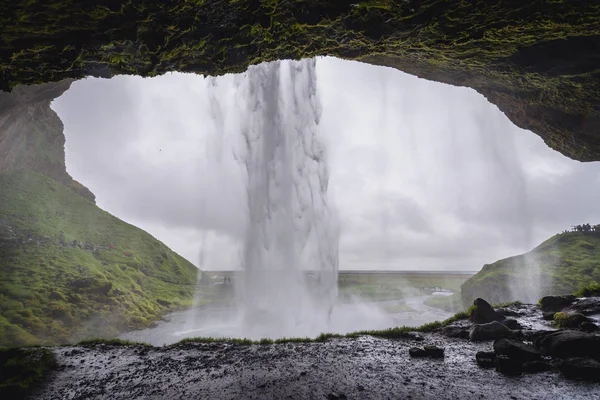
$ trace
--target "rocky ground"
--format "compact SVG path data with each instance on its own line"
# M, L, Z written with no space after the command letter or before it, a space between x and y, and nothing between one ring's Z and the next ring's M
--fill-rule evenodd
M593 358L600 359L600 335L581 331L581 323L587 331L596 321L589 300L583 309L574 308L573 301L553 307L571 314L581 311L591 315L591 321L583 321L572 329L556 331L544 318L544 311L533 305L516 305L494 312L481 302L472 317L479 325L465 320L456 322L436 332L412 334L400 339L387 339L368 336L332 339L322 342L242 345L229 343L188 343L164 347L94 345L55 348L59 367L47 383L33 397L37 399L173 399L178 398L237 399L459 399L587 399L600 398L600 364Z

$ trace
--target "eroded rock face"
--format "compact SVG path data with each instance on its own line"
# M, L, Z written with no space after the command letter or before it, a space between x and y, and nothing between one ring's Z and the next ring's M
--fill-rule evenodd
M49 176L55 180L64 184L76 193L95 203L95 196L91 191L72 178L66 171L64 145L63 125L59 117L50 107L51 101L59 96L70 87L71 79L61 82L16 88L13 92L9 93L0 92L0 171L19 170L30 170Z
M327 55L392 67L431 80L473 88L499 107L517 126L531 130L541 136L549 146L572 158L584 161L600 160L600 82L598 68L600 64L600 15L594 2L533 0L525 2L514 0L498 2L440 2L435 0L387 2L383 7L352 1L302 1L292 2L208 0L195 2L149 0L142 3L101 1L82 7L70 7L67 2L45 7L37 2L14 2L4 7L0 20L0 35L6 39L0 46L0 90L10 90L20 84L31 84L94 76L110 77L119 74L154 76L171 70L216 75L247 70L248 65L278 59L294 59Z

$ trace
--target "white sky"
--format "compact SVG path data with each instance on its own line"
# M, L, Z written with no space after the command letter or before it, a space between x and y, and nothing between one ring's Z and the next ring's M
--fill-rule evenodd
M320 130L326 138L330 164L330 201L337 207L341 222L340 269L477 270L484 264L529 250L547 238L580 222L600 223L600 163L578 163L546 147L538 136L514 126L495 106L473 90L423 80L396 70L324 57L317 62L318 89L323 109ZM65 124L67 170L95 193L99 207L147 231L198 266L202 235L207 237L204 269L230 269L239 267L239 237L244 218L244 189L240 182L238 166L229 151L230 143L216 137L218 118L209 94L217 93L222 104L235 101L231 75L216 79L218 90L206 90L212 80L190 74L170 74L150 79L122 76L107 80L89 78L77 82L52 105Z

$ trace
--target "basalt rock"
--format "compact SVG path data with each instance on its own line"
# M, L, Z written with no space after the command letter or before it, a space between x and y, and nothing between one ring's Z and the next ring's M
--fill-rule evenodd
M497 340L494 344L494 350L497 355L504 355L509 357L509 358L523 362L538 361L542 358L540 352L531 346L519 341L505 338Z
M600 359L600 336L573 330L562 330L545 335L538 340L533 344L541 350L541 355L560 358L579 357L590 357L596 359Z
M511 330L501 323L496 321L485 324L478 324L473 327L468 338L472 341L480 341L495 340L503 338L512 337L517 335L517 332Z
M474 299L474 308L471 313L470 318L471 321L476 324L484 324L489 323L493 321L504 321L505 317L501 314L495 311L488 302L481 298Z
M559 366L560 372L566 377L572 379L577 379L596 382L600 381L600 362L590 358L576 357L572 358L569 358L563 361Z
M479 366L483 368L491 368L495 367L496 361L496 354L493 352L480 351L476 353L476 361Z
M523 370L523 362L513 359L512 359L507 356L501 355L496 356L496 370L504 375L515 376L522 374Z
M568 307L576 301L576 297L571 295L565 296L547 296L543 297L540 301L540 306L543 311L548 312L557 312L562 310Z

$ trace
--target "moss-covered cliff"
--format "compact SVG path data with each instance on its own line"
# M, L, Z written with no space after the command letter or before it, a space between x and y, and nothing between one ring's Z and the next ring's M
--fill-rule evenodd
M393 67L425 78L474 88L498 106L515 124L541 135L548 145L568 156L583 161L600 160L600 4L575 0L504 0L500 1L410 0L329 1L325 0L101 0L89 1L67 0L22 0L0 5L0 90L9 90L19 84L41 83L91 75L109 77L116 74L151 76L177 70L209 74L244 71L249 64L278 59L329 55Z
M511 257L483 266L482 270L472 277L461 286L461 294L465 306L470 306L475 298L481 297L493 303L501 303L523 299L515 298L516 293L520 291L523 295L532 294L538 297L529 300L536 302L541 296L550 295L571 294L583 287L595 283L600 283L600 232L566 232L554 236L541 244L530 252L522 255Z
M197 269L147 233L114 217L49 177L30 171L0 172L0 346L42 343L64 343L92 337L110 337L126 330L145 327L162 316L166 311L191 305L195 287Z

